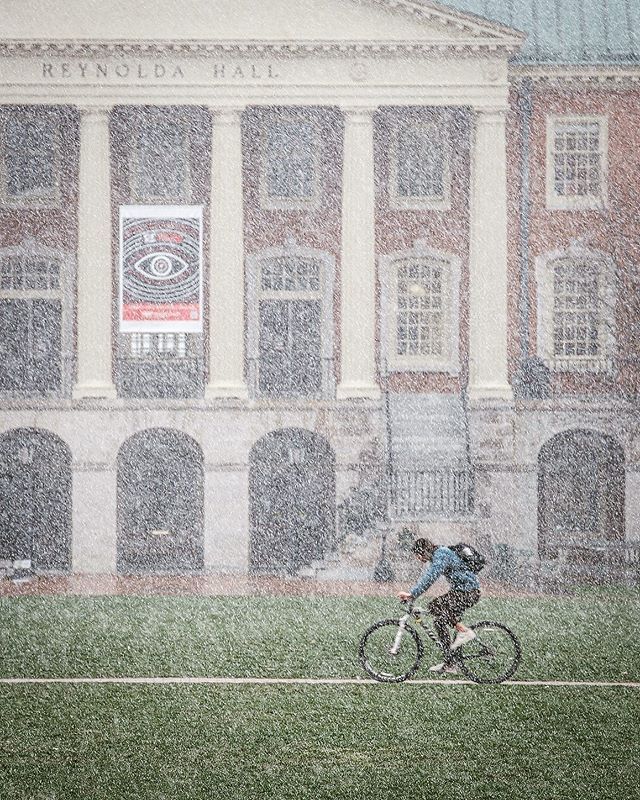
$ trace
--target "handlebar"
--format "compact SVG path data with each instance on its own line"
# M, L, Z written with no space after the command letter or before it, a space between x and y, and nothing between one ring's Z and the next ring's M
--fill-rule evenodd
M424 609L420 607L415 605L415 598L410 600L401 600L400 603L401 605L406 607L407 613L412 614L415 616L419 616L424 613Z

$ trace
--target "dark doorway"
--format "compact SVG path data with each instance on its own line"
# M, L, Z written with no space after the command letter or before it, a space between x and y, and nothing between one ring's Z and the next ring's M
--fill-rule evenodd
M624 541L624 514L625 480L624 455L621 447L612 437L591 431L575 430L559 434L544 445L540 452L538 463L538 503L539 553L542 558L556 558L560 549L578 556L590 552L595 553L605 549L608 543Z
M249 484L250 508L250 542L249 563L251 573L294 575L303 567L325 556L335 542L335 456L323 437L301 429L286 429L266 435L251 450Z
M0 559L12 561L31 561L31 568L36 572L68 572L71 567L71 454L67 445L58 437L48 432L32 428L19 428L0 435Z
M62 385L61 350L62 324L62 305L60 301L43 299L5 299L0 301L0 339L3 345L3 367L0 373L0 389L35 394L45 394L59 391Z
M188 436L178 431L167 429L150 429L131 436L122 446L118 456L118 527L117 560L118 571L122 573L187 573L201 570L204 564L203 541L203 458L199 445Z
M322 390L321 333L321 304L319 300L272 300L261 300L259 307L259 390L262 395L275 397L296 396L313 396Z

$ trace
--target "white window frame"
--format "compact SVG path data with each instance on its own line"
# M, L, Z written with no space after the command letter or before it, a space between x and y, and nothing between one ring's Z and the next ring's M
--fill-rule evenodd
M423 240L417 240L412 248L395 252L379 257L379 272L381 291L380 340L386 371L431 373L435 372L456 375L460 374L460 307L460 294L461 260L453 254L429 248ZM443 285L442 289L443 311L442 336L442 352L441 356L429 355L399 355L397 350L398 282L398 265L408 259L433 260L443 263Z
M188 357L189 344L188 333L182 332L158 332L133 333L125 334L129 340L130 350L128 354L130 358L140 360L155 360L160 359L170 361L179 361Z
M554 210L602 210L607 208L608 200L607 184L608 180L608 120L606 116L567 115L551 115L547 117L546 136L546 198L547 208ZM599 145L598 152L600 159L600 193L596 195L573 196L557 195L555 188L555 171L554 167L555 145L555 136L556 126L561 125L572 125L597 124L599 128Z
M259 358L260 335L259 302L265 299L288 300L321 300L321 359L331 364L334 356L334 314L333 303L335 272L335 259L329 252L298 245L294 239L288 239L284 246L265 249L246 257L247 287L247 357L250 363L256 363ZM312 259L320 263L320 285L318 291L263 290L261 284L262 266L272 260L284 257L296 257ZM330 395L333 391L331 375L327 375L324 393Z
M397 210L449 210L451 206L451 136L450 113L439 111L432 114L427 118L416 119L403 116L396 116L391 123L391 136L389 156L389 172L388 195L390 208ZM439 130L443 143L443 193L441 197L431 196L410 196L406 197L398 193L399 167L398 163L399 137L401 131L407 128L430 128L434 126Z
M539 256L536 260L537 300L537 354L553 372L579 373L613 373L615 366L616 346L616 316L617 280L615 263L609 255L586 247L580 243L573 243L565 250L557 250ZM600 316L598 322L598 339L601 350L598 355L572 356L556 355L554 351L554 265L561 260L574 262L587 261L598 266L598 300Z
M169 115L167 109L161 106L151 107L152 108L137 109L133 116L133 122L130 130L129 187L131 200L140 203L167 203L171 204L191 202L192 188L192 181L190 157L192 145L192 136L189 124L185 117L178 112L174 116ZM140 129L145 122L155 118L163 121L166 119L180 127L185 135L184 143L185 176L180 195L168 197L144 193L139 181L140 167L140 155L138 145Z
M61 204L61 187L62 177L61 160L60 113L54 109L42 109L37 107L26 109L10 108L0 115L0 139L3 143L1 150L0 165L0 197L4 205L14 208L59 208ZM47 122L51 130L53 142L53 168L55 184L48 189L44 189L37 193L19 196L10 195L8 188L8 178L6 165L8 156L7 144L7 125L10 119L17 118L28 119L38 118Z
M60 389L46 396L67 397L71 395L73 379L74 353L73 324L73 272L74 262L71 256L66 252L43 246L34 239L29 237L15 247L0 248L0 260L7 258L23 258L48 260L58 262L60 267L58 288L40 289L0 289L0 299L15 300L53 300L61 303L61 382ZM34 395L29 391L0 391L0 398L26 397L40 399L43 395Z
M318 119L292 111L273 111L263 115L260 121L259 147L260 151L259 168L259 196L261 209L269 210L315 210L319 207L322 191L321 162L321 137L320 124ZM268 165L268 136L269 126L277 122L308 124L312 132L312 153L313 187L311 195L305 198L275 197L269 195L267 183Z

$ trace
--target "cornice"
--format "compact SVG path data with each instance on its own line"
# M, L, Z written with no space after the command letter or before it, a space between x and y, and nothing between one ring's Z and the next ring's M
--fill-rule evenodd
M600 65L509 65L509 78L517 82L523 79L529 79L536 83L556 88L576 86L614 89L622 89L640 84L640 65L627 65L604 64Z
M139 57L163 55L196 56L285 56L311 54L350 55L394 55L444 53L490 53L507 56L517 51L521 43L519 39L483 38L475 37L469 40L399 41L382 42L372 41L343 42L339 41L269 41L249 40L220 42L200 40L166 42L158 41L99 41L59 40L55 41L35 40L0 40L0 56L114 57L131 56Z
M504 36L513 38L521 45L526 35L520 31L493 20L490 21L474 14L466 13L448 6L441 6L426 0L371 0L372 4L380 5L387 8L398 9L408 15L422 20L435 21L447 27L477 35L478 31L488 32L493 36Z

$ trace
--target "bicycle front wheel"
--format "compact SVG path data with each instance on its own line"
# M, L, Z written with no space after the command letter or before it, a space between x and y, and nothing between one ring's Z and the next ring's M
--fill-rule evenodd
M509 628L499 622L483 621L470 626L474 630L476 637L461 647L457 652L457 661L463 671L472 681L482 684L496 684L505 681L515 673L521 660L521 649L518 639Z
M401 629L400 619L387 619L375 623L363 634L359 647L359 655L361 663L366 672L376 680L383 682L398 683L406 680L416 673L423 655L423 643L415 628L406 622Z

